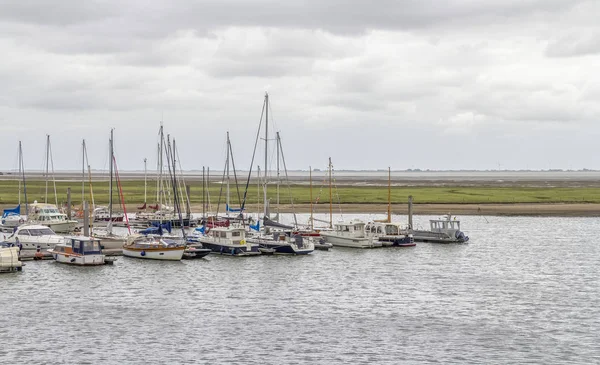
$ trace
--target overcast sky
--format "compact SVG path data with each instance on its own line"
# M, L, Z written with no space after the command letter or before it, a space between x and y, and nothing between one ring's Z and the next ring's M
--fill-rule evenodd
M600 168L600 103L600 27L598 23L600 1L554 0L359 1L321 0L109 1L56 0L52 1L3 0L0 4L0 123L1 170L16 168L18 141L22 139L26 169L41 169L44 165L45 134L51 135L55 169L78 169L81 165L80 140L86 139L92 168L106 169L110 128L114 126L117 159L121 169L142 169L144 156L155 167L157 134L160 121L177 141L184 169L223 168L226 131L230 131L237 168L248 168L265 92L269 92L274 125L281 133L287 166L292 169L325 168L329 155L338 169L418 168L443 169L495 169Z

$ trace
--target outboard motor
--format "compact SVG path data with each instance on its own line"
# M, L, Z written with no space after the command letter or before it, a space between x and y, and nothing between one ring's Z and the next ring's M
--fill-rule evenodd
M467 242L469 240L468 236L467 236L461 231L456 231L455 236L455 238L460 242Z

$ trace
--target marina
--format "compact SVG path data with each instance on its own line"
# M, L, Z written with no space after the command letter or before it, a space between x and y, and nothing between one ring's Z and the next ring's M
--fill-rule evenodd
M410 363L425 363L435 361L475 363L493 355L508 363L551 363L560 358L562 362L583 363L595 362L596 334L585 329L598 325L600 302L598 248L592 231L600 227L595 218L486 217L469 216L461 219L471 238L468 244L445 244L421 243L410 249L388 247L366 250L339 247L305 256L266 256L246 260L214 255L202 259L173 262L119 258L111 267L72 267L47 260L28 262L21 273L2 274L0 304L20 303L5 320L5 356L31 362L43 362L49 355L58 362L67 362L92 340L96 345L87 349L86 358L92 362L135 362L142 358L148 363L166 361L178 363L200 359L213 363L262 362L267 352L273 364L297 357L312 363L348 362L361 363L395 363L399 357ZM25 331L21 318L30 318L26 329L44 337L71 336L76 339L81 327L94 325L96 329L70 347L40 351L36 345L18 340ZM227 347L204 343L192 349L185 342L191 337L211 337L217 343L229 341L231 333L224 328L234 329L239 337L265 339L241 352L233 352ZM81 315L77 327L47 314L66 307L77 307ZM164 312L163 325L158 328L153 318L139 314L139 302L149 307L174 309ZM127 351L140 341L148 341L165 333L170 334L140 354ZM386 215L351 214L343 217L365 221L385 219ZM414 216L416 226L426 225L438 216ZM556 245L548 247L548 233L551 229L561 233L553 236ZM212 307L211 316L198 317L198 312ZM407 221L407 216L393 215L393 221ZM300 214L298 220L308 220L309 214ZM514 238L526 236L527 245ZM285 214L281 219L288 223L292 218ZM272 352L274 341L280 341L276 351ZM350 349L347 345L349 340L356 341ZM234 301L236 310L227 310ZM326 337L328 346L320 346ZM114 348L115 340L123 346ZM290 305L301 310L289 310Z

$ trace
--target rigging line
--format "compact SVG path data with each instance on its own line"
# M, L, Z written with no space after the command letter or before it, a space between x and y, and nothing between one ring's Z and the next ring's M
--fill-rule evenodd
M121 199L122 206L124 213L124 215L129 234L131 234L131 230L128 217L125 203L124 198L122 187L118 171L116 160L114 153L113 152L112 158L116 177L118 186ZM109 219L113 219L110 216Z
M180 224L182 230L182 234L184 239L186 238L186 234L181 213L180 201L178 197L177 185L177 181L175 173L176 163L176 159L174 153L175 146L175 142L173 139L173 144L172 146L170 138L168 134L167 139L167 143L166 156L168 164L168 170L170 179L173 180L171 185L173 190L174 207L177 211Z
M181 179L180 179L183 183L184 186L186 186L185 178L183 172L180 156L177 148L176 150L176 155L178 159L177 163L178 162L181 175ZM187 203L186 210L187 208L187 213L191 214L191 201L186 188L185 192L186 202Z
M291 186L289 180L288 172L284 156L284 154L279 133L277 133L277 137L279 141L278 146L279 144L279 149L281 153L281 156L283 164L286 180L291 203L294 220L296 227L298 229L298 225L297 218L294 205L293 196L291 190Z
M241 204L241 198L237 176L235 165L231 143L229 143L229 146L231 161L233 169L234 179L236 185L236 189L238 197L238 204L242 205ZM246 221L242 220L242 223L245 227L245 222ZM241 212L239 213L243 215L243 211L239 211Z
M55 198L55 204L58 208L57 191L56 184L54 167L53 160L53 156L51 143L49 141L49 151L51 164L51 168L53 181L54 192Z
M218 217L219 210L222 197L223 187L224 185L227 166L229 162L227 158L226 159L225 166L223 170L222 180L221 180L218 203L217 204L217 209L215 215Z
M258 144L263 117L264 116L266 100L263 103L263 105L262 110L256 137L255 142L252 158L245 189L241 207L241 208L243 212L244 206L245 207L248 189L249 187L252 170L253 163L255 158L256 150Z
M335 189L336 195L338 201L338 205L340 213L341 218L343 221L343 214L342 209L341 202L337 185L334 172L335 171L333 166L332 164L331 169L333 177L333 184Z

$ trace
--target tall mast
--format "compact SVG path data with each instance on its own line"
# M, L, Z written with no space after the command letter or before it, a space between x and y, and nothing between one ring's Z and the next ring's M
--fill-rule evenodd
M21 198L21 183L22 185L21 179L20 181L22 171L21 170L21 141L19 141L18 154L18 175L17 175L19 180L18 189L18 202L19 208L20 210Z
M264 186L263 190L264 196L264 214L266 217L267 213L267 194L268 164L268 117L269 103L268 94L269 93L265 92L265 153L264 176Z
M144 158L144 207L146 207L147 199L147 158Z
M156 164L157 169L156 174L157 172L156 185L156 203L158 206L159 198L160 187L159 184L160 180L159 179L160 159L160 153L161 155L160 148L160 143L157 143L157 166Z
M50 141L50 137L51 136L47 135L46 152L46 169L45 173L46 177L45 184L45 198L44 203L48 204L47 203L48 188L49 168L49 155Z
M26 211L26 215L28 215L28 203L26 185L23 157L22 146L21 141L19 141L19 150L20 170L22 174L22 178L24 195Z
M277 215L278 220L279 218L279 214L280 194L280 169L279 165L280 161L280 139L279 132L276 132L276 160L277 178L276 193Z
M163 169L163 161L164 141L163 126L161 121L160 132L160 139L159 160L159 176L158 180L160 185L160 192L158 201L159 207L160 210L161 208L161 203L162 197L160 196L164 193L163 190L163 183L162 179Z
M82 207L81 209L83 209L83 203L85 199L85 180L86 175L85 166L86 166L85 161L85 153L86 151L85 138L82 142L82 197L81 201Z
M329 208L330 212L330 228L334 227L332 225L332 168L331 157L329 157L329 194L330 200L329 198L330 204Z
M309 174L310 194L310 217L311 231L314 230L313 211L313 204L312 177L312 168L313 167L309 166Z
M387 223L391 223L391 169L392 168L388 167L388 209L387 213L388 215L387 219Z
M109 224L112 220L113 197L113 159L114 155L113 150L113 130L112 128L110 132L109 149Z
M205 209L206 207L206 203L205 199L206 195L205 188L205 168L203 165L202 180L202 216L204 220L206 211Z
M230 144L229 133L227 130L227 140L226 145L227 143L226 150L227 148L226 163L226 204L227 216L229 216L230 200L230 181L229 168L230 148Z

